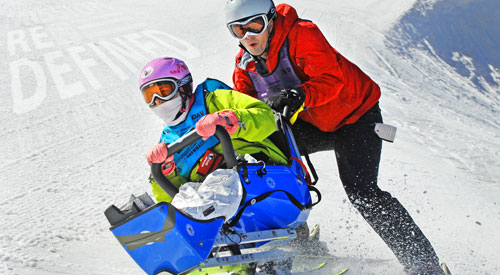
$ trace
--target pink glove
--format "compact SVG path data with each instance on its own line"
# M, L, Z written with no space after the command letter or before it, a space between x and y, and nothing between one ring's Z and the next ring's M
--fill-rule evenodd
M151 165L151 163L165 163L162 167L162 171L165 177L169 175L175 170L176 166L174 160L173 162L174 157L173 155L169 156L168 157L168 152L167 145L164 143L160 143L153 146L153 148L146 154L146 158L147 160L149 165Z
M239 122L238 118L234 112L229 110L225 110L219 113L208 114L201 118L196 124L196 132L205 140L209 138L210 136L214 135L216 130L216 126L219 125L223 126L230 135L236 132L239 126L238 122Z

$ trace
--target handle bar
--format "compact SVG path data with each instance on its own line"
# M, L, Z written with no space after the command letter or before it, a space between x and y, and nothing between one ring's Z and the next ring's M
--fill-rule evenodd
M290 109L288 105L285 105L283 109L283 113L282 114L284 118L288 121L293 114L290 114Z
M228 168L233 168L237 166L237 162L233 146L229 135L223 127L218 125L216 128L215 136L219 141L221 143L224 159ZM172 198L179 192L178 188L177 188L163 175L161 167L162 163L152 163L151 168L151 172L153 177L160 187ZM180 138L176 141L168 145L167 149L168 149L169 156L179 152L186 147L201 138L194 129L192 131Z

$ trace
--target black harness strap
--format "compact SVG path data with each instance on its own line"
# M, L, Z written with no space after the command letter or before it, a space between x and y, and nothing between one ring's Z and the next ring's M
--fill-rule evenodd
M315 169L311 161L307 151L305 148L302 148L301 151L303 154L303 155L305 158L310 171L314 179L315 180L311 182L311 185L315 185L317 182L319 178ZM318 193L319 195L319 190Z
M231 222L230 222L228 226L231 227L235 226L238 222L242 215L246 207L253 205L256 203L261 201L268 197L272 194L276 192L282 192L286 194L289 199L298 209L302 210L309 209L318 203L319 201L313 204L309 205L304 205L299 202L295 197L288 192L283 190L274 190L260 195L246 202L238 212ZM318 197L320 197L319 192L316 188L313 187L316 191L313 190L315 193L317 190ZM309 185L310 191L312 186L310 186Z
M315 186L311 185L308 186L309 190L310 191L314 191L312 192L316 193L317 197L317 202L316 202L312 204L311 204L309 208L311 208L316 205L321 201L322 197L320 192Z

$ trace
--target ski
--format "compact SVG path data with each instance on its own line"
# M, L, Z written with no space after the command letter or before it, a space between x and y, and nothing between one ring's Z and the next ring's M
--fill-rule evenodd
M445 264L444 262L440 264L441 267L445 275L452 275L446 264L446 262Z

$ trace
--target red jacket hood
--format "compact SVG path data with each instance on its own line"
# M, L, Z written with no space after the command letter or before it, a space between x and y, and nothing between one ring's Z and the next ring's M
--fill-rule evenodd
M292 27L298 18L296 10L292 7L286 4L281 4L277 6L277 17L274 22L274 26L273 28L271 44L269 46L269 52L278 52L289 33Z
M281 4L276 7L277 13L277 17L274 22L271 42L269 46L268 52L277 53L280 49L287 37L290 31L298 18L298 14L294 8L287 4ZM274 68L278 61L278 55L270 55L267 63L270 68Z

